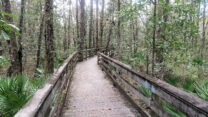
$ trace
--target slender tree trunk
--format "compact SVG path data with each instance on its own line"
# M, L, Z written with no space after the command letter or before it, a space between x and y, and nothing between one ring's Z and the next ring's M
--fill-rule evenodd
M65 20L64 23L65 21L64 26L64 38L63 43L64 51L66 51L68 47L66 46L68 45L67 42L67 26L65 18L63 19Z
M37 53L37 57L36 68L39 68L40 64L40 58L41 52L42 38L44 26L44 14L42 14L41 19L40 29L38 30L40 30L37 44L38 46ZM41 9L41 11L42 11L42 10Z
M92 48L92 38L93 34L92 36L93 28L93 0L91 0L90 3L90 20L89 33L89 48Z
M83 50L84 48L85 33L85 0L81 0L80 3L81 14L79 15L81 16L80 19L80 34L79 47L79 51ZM83 56L82 53L80 53L79 58L80 62L81 61L83 60Z
M104 24L103 26L104 18L104 12L105 4L105 0L102 0L102 9L100 23L100 47L104 46L103 45L102 42L103 44L103 36Z
M120 17L118 17L118 36L117 34L118 38L118 57L122 56L121 55L121 35L120 28L121 24ZM120 0L118 0L118 12L120 12L120 4L121 6Z
M64 10L63 14L64 26L64 38L63 43L64 53L67 49L67 24L65 12L65 8L63 6L63 12ZM65 0L63 0L63 4L65 4Z
M98 26L98 10L99 12L98 4L98 0L96 0L96 48L98 51L99 45L98 46L99 36L99 32L98 29L99 31Z
M71 34L70 36L71 28L71 0L69 0L69 13L68 26L68 36L67 49L69 49L71 42Z
M0 42L0 56L4 55L3 54L3 50L1 40Z
M0 56L4 55L3 54L3 52L2 43L0 39ZM0 7L0 11L3 11L1 9ZM1 13L0 16L1 17L2 17Z
M133 31L133 36L134 41L133 44L134 42L133 46L134 45L133 49L134 55L137 53L138 47L138 34L139 30L138 25L138 21L137 20L139 19L136 19L135 24L132 25L136 25L136 27Z
M153 43L152 56L152 75L154 75L154 70L155 62L154 64L155 56L155 50L156 46L155 48L156 43L155 45L156 31L156 19L157 21L156 17L157 18L156 14L157 10L157 1L155 0L154 3L154 16L153 14L154 20L153 33Z
M19 46L18 54L19 54L20 69L20 73L22 74L23 70L22 60L23 56L23 51L22 42L22 38L23 32L22 34L23 30L24 26L23 27L24 18L25 4L25 0L21 0L21 12L19 20L19 26L20 32L19 30L20 34L18 42Z
M53 20L53 0L45 0L45 74L50 74L54 72L54 37Z
M107 42L106 49L109 49L110 41L111 41L111 37L113 29L113 27L115 24L113 20L112 20L110 24L109 34L108 35Z
M79 0L76 0L76 21L77 35L77 41L78 41L80 36L79 35L79 9L78 11L79 7L78 4Z
M199 2L198 9L197 17L197 21L198 33L200 30L200 13L201 9L200 11L201 7L201 4ZM198 44L198 40L196 38L195 42L195 46L196 48Z
M18 49L17 45L16 36L14 32L11 32L12 36L10 40L8 42L9 46L10 60L11 60L10 62L11 64L8 70L7 74L8 76L17 75L21 73L21 67L19 59ZM10 0L2 0L2 3L4 12L11 14L12 14ZM5 18L9 23L13 23L13 18L9 16L5 16Z
M202 39L201 50L200 54L201 52L201 58L204 58L204 53L205 45L206 41L205 43L206 39L206 25L205 27L206 19L206 0L204 0L204 5L203 18L203 24L202 28L203 26Z

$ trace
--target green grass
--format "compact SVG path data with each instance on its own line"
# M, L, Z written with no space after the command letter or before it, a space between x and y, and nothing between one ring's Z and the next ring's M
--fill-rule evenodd
M165 110L171 115L174 117L186 117L186 115L176 109L176 108L164 101L162 101L162 105Z
M203 81L195 83L195 87L196 95L200 98L206 101L208 101L208 81Z
M152 92L144 87L145 86L140 86L138 89L139 91L147 97L151 98L152 96Z
M187 78L186 78L184 82L182 84L183 89L188 92L194 92L195 89L194 84L195 81L193 79Z
M180 81L179 78L172 76L164 78L165 81L170 84L177 87Z

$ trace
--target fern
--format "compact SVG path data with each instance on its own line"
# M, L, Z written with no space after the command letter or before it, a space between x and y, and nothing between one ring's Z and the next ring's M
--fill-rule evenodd
M195 84L196 89L195 87L196 94L197 96L202 99L208 101L208 82L198 82L200 83L195 83Z
M9 79L10 78L4 78L0 80L0 113L5 117L12 117L18 110L22 108L25 103L29 100L33 93L29 90L31 89L28 84L28 79L25 78L20 76L17 76L17 77Z
M165 110L171 115L174 117L186 117L186 115L176 109L176 108L164 101L162 101L162 105Z
M139 89L140 92L143 92L141 93L150 98L152 97L152 92L144 87L145 86L140 86Z

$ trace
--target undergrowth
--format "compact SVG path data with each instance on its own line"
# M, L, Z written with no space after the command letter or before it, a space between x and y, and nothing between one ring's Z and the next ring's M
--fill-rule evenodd
M41 78L32 80L27 77L23 76L17 76L15 77L10 78L6 77L0 77L0 116L5 117L11 117L15 115L28 101L33 95L37 90L37 89L41 87L45 81L45 78Z

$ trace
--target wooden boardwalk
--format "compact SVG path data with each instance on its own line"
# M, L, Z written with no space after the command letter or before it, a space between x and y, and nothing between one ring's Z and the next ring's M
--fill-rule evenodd
M63 112L63 117L139 117L141 116L137 111L125 98L113 85L109 79L105 77L105 75L101 70L97 64L97 57L92 57L94 58L89 59L86 61L80 63L76 66L74 75L71 83L70 90L68 93Z

